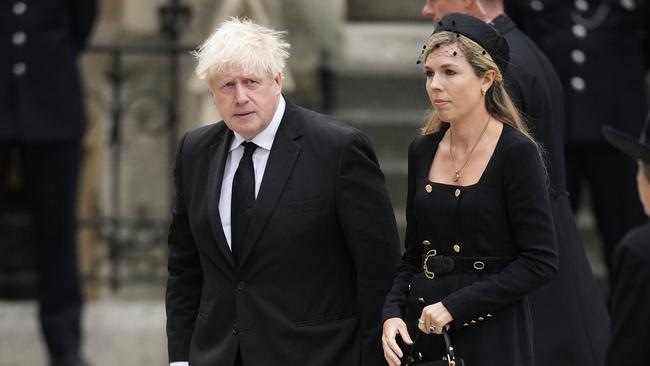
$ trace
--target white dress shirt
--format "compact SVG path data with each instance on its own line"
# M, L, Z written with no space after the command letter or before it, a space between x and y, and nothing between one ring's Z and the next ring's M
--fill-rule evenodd
M231 208L232 184L234 176L244 152L244 147L240 144L246 140L234 131L234 137L229 150L225 165L218 207L224 233L229 246L231 247ZM257 198L272 145L278 128L283 116L286 104L284 98L280 96L277 108L271 121L268 126L250 141L254 143L258 146L254 152L252 157L255 175L255 197ZM183 361L181 362L172 362L169 366L189 366L189 362Z
M229 150L225 165L220 195L219 205L219 212L224 233L229 246L231 246L231 207L232 187L234 176L244 152L244 147L240 144L246 140L234 131L234 137ZM274 139L285 109L285 102L282 96L280 96L278 106L272 119L268 126L250 141L254 143L258 146L254 152L252 157L255 175L255 197L257 197L270 152Z

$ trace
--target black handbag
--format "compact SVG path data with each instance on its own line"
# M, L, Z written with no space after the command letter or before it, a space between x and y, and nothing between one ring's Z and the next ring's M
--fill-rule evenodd
M454 348L452 344L450 336L447 330L443 326L442 335L444 339L446 352L448 354L441 360L429 361L421 362L422 357L420 351L422 340L426 335L418 330L413 345L411 346L409 354L402 361L402 366L465 366L463 359L455 357Z

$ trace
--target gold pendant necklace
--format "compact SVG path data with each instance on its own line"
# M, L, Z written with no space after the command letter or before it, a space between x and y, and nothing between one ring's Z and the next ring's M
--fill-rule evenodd
M453 129L451 126L449 130L450 131L450 135L449 152L454 170L453 179L454 182L458 182L461 177L461 172L465 167L468 163L470 159L472 154L477 146L481 140L486 131L490 121L491 116L489 115L484 127L482 131L477 140L471 149L463 165L457 170L452 151L453 139Z

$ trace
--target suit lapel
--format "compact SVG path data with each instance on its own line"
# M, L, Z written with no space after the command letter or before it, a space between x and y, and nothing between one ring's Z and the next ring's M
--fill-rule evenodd
M275 137L255 205L248 232L243 246L241 263L243 264L257 242L277 204L291 175L297 158L302 148L295 140L302 135L299 123L294 117L295 107L287 101L287 106L282 120Z
M210 150L207 191L207 209L210 225L218 247L226 259L234 268L235 266L231 251L226 240L218 208L223 177L225 164L233 134L230 130L224 127L222 132L218 135L216 143L210 146ZM207 247L208 253L214 254Z

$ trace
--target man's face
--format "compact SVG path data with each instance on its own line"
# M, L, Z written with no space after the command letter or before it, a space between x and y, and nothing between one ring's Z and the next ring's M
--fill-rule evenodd
M437 23L441 18L450 13L456 12L463 13L467 14L469 10L469 6L467 1L459 0L426 0L426 4L422 7L421 14L426 17L431 17L434 23Z
M246 74L241 67L235 66L226 69L210 79L209 86L213 96L213 102L225 123L229 128L243 137L247 140L251 140L268 126L272 119L277 107L281 90L282 77L280 73L273 79L265 73L255 74Z

